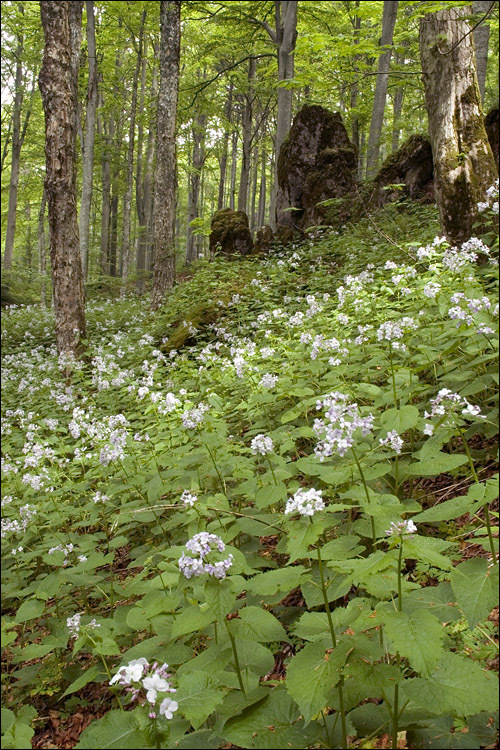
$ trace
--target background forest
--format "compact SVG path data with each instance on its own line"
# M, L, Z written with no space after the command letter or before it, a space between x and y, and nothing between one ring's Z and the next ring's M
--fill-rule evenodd
M498 740L498 126L498 2L291 2L27 1L2 3L2 622L2 748L147 749L496 748Z

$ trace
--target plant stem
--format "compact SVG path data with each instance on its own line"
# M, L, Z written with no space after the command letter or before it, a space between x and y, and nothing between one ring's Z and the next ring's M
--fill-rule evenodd
M233 634L232 634L227 620L225 620L226 627L231 644L232 648L237 675L240 688L244 696L246 697L246 693L243 682L238 657L235 640Z
M399 717L399 682L394 687L393 716L392 739L392 746L393 750L397 750L398 721ZM397 569L398 581L398 611L402 613L402 576L401 572L402 568L403 550L403 538L401 535L400 539L398 559ZM396 655L396 664L399 670L400 664L400 656L398 652Z
M337 647L337 641L333 624L326 587L322 560L319 545L317 551L318 562L322 591L332 642L333 648ZM341 725L342 739L342 747L347 749L347 733L343 689L343 676L341 675L338 687Z
M351 451L355 460L363 485L365 492L367 503L369 504L371 503L369 491L364 475L361 465L355 452L351 446ZM373 545L376 546L376 537L375 524L373 516L370 516L371 528L372 531Z
M485 518L486 527L490 545L490 547L494 565L498 564L495 548L491 526L488 504L486 501L483 506ZM457 427L459 433L462 439L474 480L477 484L481 484L474 466L472 455L471 455L467 440L464 433L460 427Z

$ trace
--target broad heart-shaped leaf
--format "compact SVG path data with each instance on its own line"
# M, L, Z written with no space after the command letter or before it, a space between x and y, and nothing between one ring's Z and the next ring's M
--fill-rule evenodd
M496 711L498 707L498 686L496 676L482 670L480 666L469 659L450 652L445 654L432 670L430 678L418 678L407 680L402 687L402 700L410 700L423 708L431 706L433 712L444 715L449 714L455 716L470 716L481 711Z
M392 611L385 612L382 616L385 633L392 643L392 650L407 658L414 669L423 676L429 677L435 664L441 657L443 653L443 640L446 632L436 617L426 610L422 609L415 611L410 617L406 612Z
M281 501L285 500L287 496L287 488L283 483L278 485L268 485L261 488L256 492L254 501L257 508L264 508Z
M231 581L228 579L221 580L209 578L205 585L204 590L206 602L209 604L218 622L222 622L227 614L231 612L236 601L236 597L233 591Z
M456 567L450 574L450 581L460 609L467 619L468 625L472 629L481 621L485 619L498 601L498 585L499 581L498 566L488 567L488 562L483 558L474 558L465 561Z
M36 709L30 706L24 706L15 714L7 709L2 708L2 732L1 747L16 750L24 750L24 748L31 748L31 739L34 735L34 731L31 727L31 722L37 714Z
M177 616L172 628L171 638L175 638L201 630L217 618L216 613L210 608L203 612L198 605L194 605L185 609Z
M93 721L81 734L77 746L80 750L109 749L139 750L148 746L144 737L138 727L135 711L125 712L118 710L112 710L100 719Z
M436 476L453 470L468 462L467 456L462 454L450 454L439 452L424 461L420 461L412 464L407 468L407 474L414 476Z
M285 686L288 692L299 706L306 725L311 721L312 717L328 704L328 699L331 692L340 678L340 669L344 666L347 654L351 645L347 642L340 643L335 649L327 651L324 642L308 643L302 650L293 657L288 666Z
M416 559L420 561L443 570L450 570L452 566L451 562L448 558L441 554L443 550L452 546L449 542L441 539L430 537L424 537L420 535L417 535L404 539L403 554L404 558Z
M405 594L403 598L403 610L410 615L417 610L422 609L428 610L436 616L441 622L446 623L460 619L461 615L456 605L455 599L450 583L444 582L436 586L419 588Z
M228 720L224 727L224 736L227 741L244 748L264 750L298 749L310 747L314 735L315 725L305 730L303 721L299 719L300 711L289 694L283 688L277 687L270 691L267 697L244 710L240 715Z
M392 408L384 411L381 417L381 423L388 432L394 430L399 434L401 434L413 427L417 424L419 417L419 410L414 406L410 405L406 405L398 409Z
M287 641L288 637L281 623L269 612L259 607L252 606L248 606L241 610L239 619L232 620L231 626L236 639L241 639L254 640L262 642L281 641Z
M175 698L183 715L190 721L194 729L198 729L201 725L215 709L224 699L224 692L217 688L217 682L216 684L206 672L190 672L179 677L178 688Z
M299 586L306 572L305 566L292 566L266 572L255 576L248 581L247 588L249 592L259 596L271 596L279 592L285 595L291 590Z
M455 519L469 512L475 512L481 504L467 496L459 496L445 501L423 511L412 518L416 523L425 522L443 521Z
M342 536L327 543L321 549L321 556L323 560L341 560L355 557L362 552L365 548L359 545L360 538L353 534Z
M45 609L45 602L32 598L30 598L23 602L17 611L15 617L16 623L21 623L40 617Z
M70 685L65 691L61 697L62 698L70 694L79 690L90 682L96 680L94 679L102 673L102 669L101 665L94 665L89 668L82 673L77 679L73 681Z
M289 562L291 563L298 559L307 557L314 553L309 553L309 546L315 543L323 531L323 525L316 523L310 523L308 519L301 519L293 522L288 525L288 532L286 548L287 552L290 556Z
M430 718L426 721L422 721L419 727L413 727L407 731L407 745L418 750L429 748L457 750L478 750L482 747L494 745L497 735L497 726L491 724L491 716L487 712L468 719L468 729L467 733L453 731L453 717L449 716Z

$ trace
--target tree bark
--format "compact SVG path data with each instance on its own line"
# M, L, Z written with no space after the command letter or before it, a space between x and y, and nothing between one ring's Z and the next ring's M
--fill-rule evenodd
M392 50L381 53L378 62L378 69L368 143L367 154L366 175L367 179L371 178L375 173L377 169L385 106L387 93L389 72ZM392 45L398 5L398 1L390 0L384 0L382 27L382 34L380 42L381 47Z
M257 218L257 229L261 228L265 223L266 195L266 179L267 157L265 149L262 149L261 158L261 172L259 194L259 198Z
M248 69L248 90L245 96L245 102L242 114L242 158L238 196L237 209L247 213L248 194L251 162L252 129L253 111L253 100L254 96L253 87L256 69L256 62L255 58L250 58Z
M466 240L471 236L473 225L478 215L477 202L483 201L487 188L493 184L498 175L496 166L488 140L482 115L475 63L474 44L467 18L471 8L459 7L428 14L420 20L420 50L431 143L433 155L435 192L440 214L442 228L449 241L454 243Z
M160 47L160 75L157 123L157 150L154 205L153 213L154 231L153 258L153 280L151 300L151 307L156 310L163 302L166 292L172 288L175 280L175 206L176 184L176 147L175 136L180 56L180 0L161 0L160 9L161 38Z
M477 76L481 99L483 103L484 101L489 40L489 35L490 31L488 23L482 23L473 31L476 54ZM483 17L495 3L491 0L475 0L473 3L473 12Z
M41 306L44 310L46 307L46 256L45 233L45 221L46 199L46 193L44 188L38 216L37 233L38 244L39 266L41 281Z
M136 213L139 226L136 241L136 289L139 294L144 292L145 278L146 246L147 240L146 209L144 191L144 182L142 174L143 170L143 153L144 131L142 118L140 117L138 127L136 169L135 185ZM146 77L147 38L144 41L144 49L141 68L141 83L139 99L139 111L141 115L144 110Z
M86 335L83 284L76 203L76 125L78 74L78 60L80 45L83 2L79 0L65 1L41 0L40 7L45 39L44 55L39 77L39 83L45 115L45 143L46 165L45 188L48 205L51 259L54 301L56 342L59 353L81 355L83 348L82 340Z
M226 178L228 155L228 149L230 128L230 124L232 121L232 105L233 85L232 81L229 85L225 108L225 115L224 132L222 140L222 152L220 158L220 174L217 210L223 209L224 205L225 186Z
M124 198L123 230L122 249L122 265L121 272L122 282L120 296L124 296L126 292L130 254L130 242L131 210L133 183L134 154L135 138L135 126L137 106L137 101L138 81L142 65L143 41L144 28L147 12L145 9L141 15L139 34L137 59L132 86L131 106L129 124L127 159L126 191Z
M83 152L82 187L79 222L80 242L80 249L82 260L82 269L84 281L86 281L88 274L89 237L90 233L90 213L92 197L93 179L95 134L97 103L98 90L97 85L97 67L95 29L94 6L93 0L86 0L87 21L86 26L88 57L88 73L87 102L85 118L85 133L83 145Z
M153 226L153 169L155 153L156 133L156 103L158 92L158 78L156 65L153 66L151 89L151 105L149 119L148 139L146 153L146 165L144 179L143 191L146 219L147 232L145 246L145 268L149 275L152 271L152 248ZM157 51L154 43L153 46L155 58L157 60Z
M231 171L230 176L229 201L229 206L231 210L235 209L236 180L237 164L238 138L238 132L236 128L233 131L231 140L232 146Z
M200 194L201 176L201 172L205 158L205 153L204 144L207 121L207 116L204 114L199 114L194 120L192 130L193 147L192 148L192 157L189 176L188 210L186 240L186 262L191 263L196 260L198 253L197 241L190 223L197 218Z

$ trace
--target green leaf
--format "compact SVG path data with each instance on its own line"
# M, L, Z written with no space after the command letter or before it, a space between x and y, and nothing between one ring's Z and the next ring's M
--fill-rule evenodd
M94 665L89 668L75 680L71 684L65 691L61 697L61 699L70 694L76 692L82 688L90 682L94 681L98 675L102 674L102 668L98 665Z
M21 623L40 617L44 611L45 607L45 602L32 598L23 602L17 611L15 616L16 622Z
M7 709L2 708L2 732L1 747L16 750L31 750L31 739L34 734L34 730L30 727L31 721L37 716L37 712L32 706L24 706L15 714ZM6 721L6 725L4 725L4 717Z
M231 626L237 639L255 640L260 642L287 641L288 638L284 629L280 622L269 612L259 607L252 606L248 606L240 611L240 618L232 621Z
M409 405L405 405L399 409L391 408L383 412L381 416L381 423L388 432L394 430L399 434L401 434L416 426L419 418L419 411L415 406Z
M458 496L431 507L413 517L413 519L416 523L452 520L458 518L466 513L475 512L481 504L471 500L469 496Z
M144 738L138 727L135 712L125 712L118 710L112 710L103 717L92 722L81 734L76 748L81 750L108 749L138 750L148 747Z
M204 672L193 672L179 676L177 695L176 696L180 711L191 723L194 729L198 729L201 725L224 699L224 692L217 688L218 683L214 682L210 676Z
M308 735L304 730L304 722L299 719L299 710L290 695L284 690L277 687L264 699L244 710L239 716L232 718L225 724L224 731L225 739L230 742L241 747L262 750L280 750L284 748L303 748L308 747L310 743Z
M249 592L262 597L271 596L279 592L284 595L301 584L303 578L307 571L303 566L293 566L265 572L255 576L247 581L247 589Z
M498 600L498 565L489 568L487 560L478 557L467 560L454 568L450 575L450 581L460 609L467 619L468 625L472 629L480 622L487 618L491 610L496 604Z
M300 709L306 725L310 722L314 715L327 705L331 692L340 678L340 669L344 666L347 654L350 649L348 642L338 644L335 649L327 651L324 643L309 643L293 657L288 666L285 686L288 692L296 702Z
M355 557L361 553L365 548L359 545L359 537L355 535L345 535L329 542L321 548L321 556L323 560L343 560Z
M264 508L282 501L287 498L287 490L284 484L280 484L277 486L273 485L269 485L262 487L256 492L254 500L257 508Z
M315 543L323 531L323 525L316 523L309 523L309 519L304 519L291 522L288 527L289 529L286 546L287 552L290 556L289 562L291 563L298 559L308 557L310 545Z
M171 635L172 639L198 631L202 630L217 618L216 613L210 608L203 612L198 605L193 605L182 611L176 618L172 627L172 631Z
M405 594L403 598L403 610L411 615L414 612L420 609L427 609L433 613L441 622L446 623L460 619L461 615L456 606L452 589L449 583L444 582L434 586L430 586L414 590Z
M407 474L414 476L435 476L449 472L468 462L467 456L462 454L450 454L439 452L432 457L428 458L424 461L420 461L412 464L407 468Z
M467 658L462 657L453 653L446 653L432 670L430 678L419 678L407 680L403 690L404 700L408 699L425 708L431 706L433 711L440 714L449 714L455 716L468 716L483 711L496 711L498 706L498 687L496 678L493 674L484 672L479 665Z
M298 638L309 641L314 641L325 638L329 631L328 619L326 613L318 612L305 612L292 629L294 633Z
M204 587L205 599L211 608L216 618L219 622L223 622L226 615L231 612L234 607L236 601L236 597L233 591L231 581L227 579L220 580L209 578Z
M404 558L412 558L444 570L449 570L453 567L451 561L440 553L451 546L450 542L441 539L430 537L424 537L420 535L415 536L404 540L403 553Z
M438 619L425 609L414 611L410 617L406 612L388 611L382 615L385 633L392 643L393 652L398 652L409 660L412 667L420 674L429 677L435 664L443 654L443 643L445 631Z

